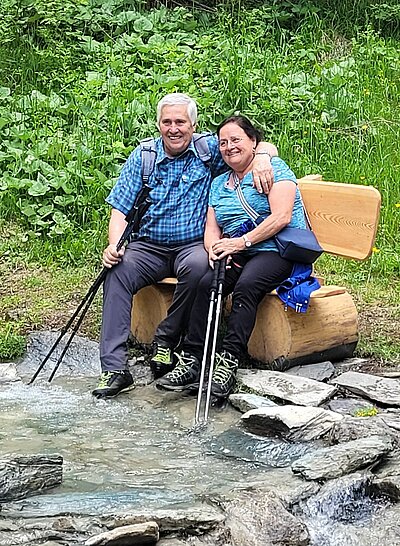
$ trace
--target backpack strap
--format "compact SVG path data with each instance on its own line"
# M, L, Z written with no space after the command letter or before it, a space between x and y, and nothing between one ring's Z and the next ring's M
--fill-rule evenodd
M209 137L213 134L209 132L203 133L193 133L193 142L200 159L204 162L207 167L208 167L212 157L208 144L207 137Z
M154 138L150 137L140 141L141 155L142 178L143 184L147 184L152 173L154 169L155 162L157 153Z
M150 137L140 141L141 154L142 176L143 184L147 184L154 169L157 153L155 143L155 138ZM212 133L207 132L203 133L193 133L193 142L200 159L208 166L212 158L207 139Z

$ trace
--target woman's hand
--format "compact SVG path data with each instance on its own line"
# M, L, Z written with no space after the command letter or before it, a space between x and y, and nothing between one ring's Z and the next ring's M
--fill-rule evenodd
M125 251L124 245L118 252L115 244L109 244L103 252L102 262L104 267L110 268L119 263L120 262Z
M237 238L223 238L214 242L210 247L209 252L209 257L211 252L215 255L216 259L222 259L226 257L239 252L245 249L244 239L241 237Z

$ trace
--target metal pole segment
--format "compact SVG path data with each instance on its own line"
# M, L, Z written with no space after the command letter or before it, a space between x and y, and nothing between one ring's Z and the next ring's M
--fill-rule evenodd
M215 266L213 279L210 291L210 303L205 340L199 388L196 406L195 419L195 425L206 424L208 417L211 395L211 382L214 365L216 344L218 332L219 319L222 306L222 296L226 267L226 259L215 261ZM203 388L205 375L207 364L207 359L209 348L211 328L213 320L214 309L215 309L214 326L210 359L207 391L203 419L200 418L200 414L203 397Z
M28 383L28 385L32 384L35 380L47 362L62 339L65 335L80 312L83 307L89 299L91 297L92 293L96 294L99 288L103 282L108 271L105 267L100 274L91 286L79 305L64 327L62 329L58 337L52 346L44 359L39 366L35 373L31 379ZM92 301L93 297L89 300Z
M214 328L211 353L210 358L209 372L209 376L207 388L207 393L205 405L204 416L204 423L207 423L211 397L212 377L214 368L215 358L216 346L218 331L219 321L221 312L222 304L222 295L223 287L225 279L226 265L226 259L221 261L221 264L218 277L218 290L216 307L214 324Z
M70 343L75 335L84 317L98 290L104 281L110 268L103 267L101 272L93 283L75 311L61 331L59 335L42 362L28 383L28 385L32 384L36 379L60 342L67 332L86 303L85 309L83 312L83 317L78 319L77 327L66 346L67 349ZM132 233L138 231L141 218L147 210L151 202L149 196L151 189L146 183L141 189L136 198L134 204L126 217L127 224L116 246L116 250L120 250L125 243L130 237ZM50 382L62 359L65 354L66 350L65 348L57 363L55 369L49 379Z
M201 373L200 377L198 394L197 398L195 414L195 425L200 424L200 415L201 405L203 394L203 389L206 367L209 343L212 322L214 311L215 298L217 290L217 280L220 268L220 261L214 262L214 273L212 282L210 290L210 302L208 315L207 322L207 326L205 338L203 355L201 367Z
M95 296L98 290L92 293L90 298L88 300L72 331L59 358L58 359L52 372L48 380L49 384L51 382L59 367L65 355L83 320L86 315Z

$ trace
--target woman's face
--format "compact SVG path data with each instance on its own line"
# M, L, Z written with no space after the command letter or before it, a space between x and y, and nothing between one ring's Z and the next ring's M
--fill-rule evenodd
M219 146L222 157L227 164L235 171L244 171L251 163L254 157L254 152L256 144L255 140L249 138L243 129L235 123L233 122L222 127L219 133Z

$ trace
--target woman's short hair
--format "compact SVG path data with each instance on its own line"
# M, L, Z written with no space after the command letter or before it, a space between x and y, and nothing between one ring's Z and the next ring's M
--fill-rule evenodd
M164 106L186 105L187 109L188 116L193 126L197 123L197 106L195 101L187 95L182 93L171 93L166 95L158 102L157 109L157 126L159 127L161 117Z
M246 134L250 139L255 140L257 145L262 139L263 137L261 130L255 127L251 121L246 117L242 115L238 115L234 116L231 116L222 121L217 128L217 134L219 138L220 131L224 126L230 123L234 123L240 127Z

